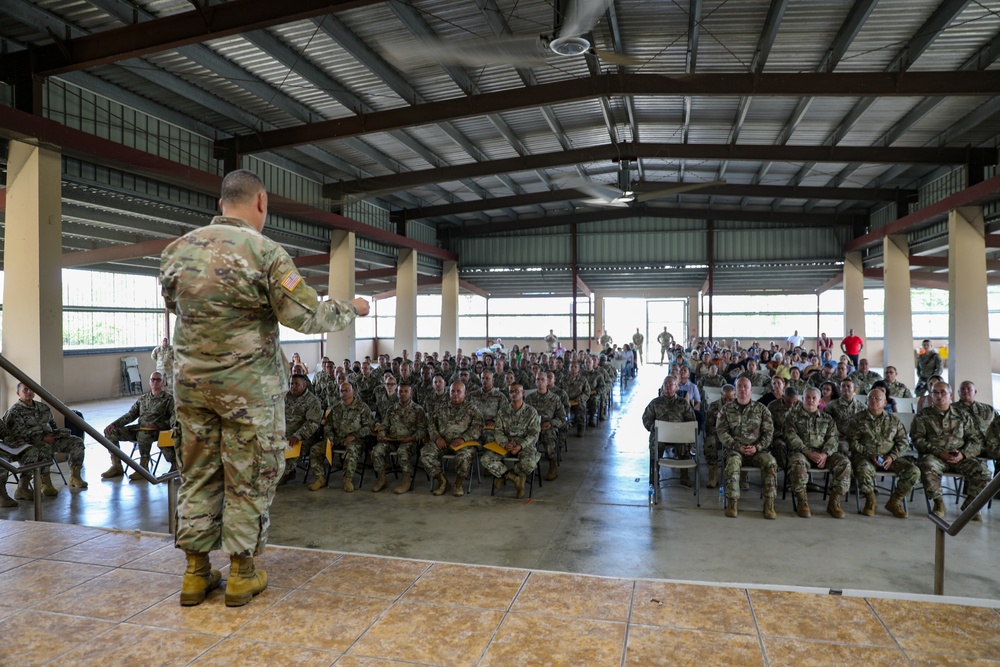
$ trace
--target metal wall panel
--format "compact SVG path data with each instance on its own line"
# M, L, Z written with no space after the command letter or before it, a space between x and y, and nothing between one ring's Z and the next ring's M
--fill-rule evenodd
M706 236L704 232L678 232L655 232L614 234L586 233L578 235L579 248L578 256L580 265L633 264L637 263L662 264L701 262L706 260Z
M454 251L459 255L459 267L527 267L566 266L571 262L570 245L570 235L540 238L534 237L483 237L463 238L454 242Z
M840 257L846 235L837 228L790 228L748 231L744 230L733 230L717 231L715 241L715 258L716 262L793 260L810 259L826 259Z

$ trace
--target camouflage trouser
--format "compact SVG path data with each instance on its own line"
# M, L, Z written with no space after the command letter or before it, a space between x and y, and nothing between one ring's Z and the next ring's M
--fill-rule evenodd
M850 486L851 470L850 461L843 455L835 452L828 457L824 470L829 470L831 475L829 491L831 497L841 497L846 494ZM806 493L810 470L821 470L801 452L794 452L789 455L788 472L790 484L793 492L797 494Z
M545 430L540 430L537 444L537 448L540 456L544 455L547 460L557 459L559 444L558 426L554 425L550 428Z
M169 368L158 368L157 370L163 378L163 385L162 389L173 394L174 387L173 368L171 365Z
M359 438L346 445L342 444L338 447L334 442L333 449L343 449L342 462L345 478L353 477L357 470L358 464L363 459L365 448L364 438ZM326 461L326 440L320 440L310 448L310 472L317 477L326 475L325 465Z
M141 429L137 426L115 427L107 438L116 446L120 446L120 441L133 442L137 443L141 458L150 458L151 454L152 445L158 441L159 435L159 430L147 430ZM175 459L173 448L165 448L161 450L164 459L172 463Z
M726 451L724 472L725 486L725 498L732 500L738 500L740 496L740 468L744 465L761 468L763 492L764 498L773 500L776 496L777 478L777 464L773 456L767 452L759 452L752 456L743 456L738 452Z
M875 477L884 472L881 468L877 468L875 464L868 456L857 456L851 461L860 494L866 494L873 493L875 489ZM920 472L916 465L906 458L900 458L893 461L888 471L897 474L896 491L904 495L908 494L919 480Z
M378 441L372 451L372 463L377 474L382 474L386 469L388 457L393 450L397 452L399 467L406 473L412 474L415 468L416 454L419 443L414 441L406 442L398 442Z
M55 453L66 453L71 467L83 467L85 449L81 438L70 435L68 429L58 429L55 433L56 437L52 444L46 443L40 439L16 456L10 456L5 453L3 458L26 465L52 459ZM6 470L0 469L0 483L6 483L8 474ZM41 471L47 474L51 468L47 467Z
M789 458L787 447L787 445L782 439L776 438L772 440L770 449L768 450L774 458L779 468L784 469L788 466Z
M449 447L438 449L435 443L431 442L423 446L420 450L420 460L423 467L432 478L442 473L442 458L448 454L455 454L456 476L468 478L471 468L473 456L472 447L465 447L456 452Z
M178 497L176 546L187 551L203 553L220 548L231 555L242 556L259 555L266 545L269 522L269 510L284 464L284 398L279 393L269 404L261 403L238 413L241 417L222 416L213 409L179 401L175 410L181 429L181 450L178 455L183 475Z
M512 472L517 475L521 475L526 477L530 475L537 465L540 459L540 454L535 450L523 450L516 456L518 460L511 468ZM504 461L504 457L497 453L490 450L485 450L481 458L481 466L495 477L500 478L504 476L508 469Z
M713 435L711 436L706 436L704 443L704 456L708 465L718 465L719 457L719 448L717 438Z
M599 393L593 393L587 400L587 416L589 417L592 415L604 413L602 399L603 401L603 395Z
M581 397L577 405L571 405L572 424L577 427L585 426L587 413L587 401Z
M965 478L967 483L967 495L971 498L979 494L990 480L990 475L985 462L977 458L966 458L954 464L947 463L934 454L929 454L921 457L919 464L922 480L926 495L929 500L934 500L941 497L941 473L950 472L962 474Z

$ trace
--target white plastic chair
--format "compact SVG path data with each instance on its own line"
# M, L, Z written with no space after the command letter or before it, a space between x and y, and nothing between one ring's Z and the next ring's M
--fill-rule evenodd
M676 470L694 470L692 481L697 504L700 508L700 480L697 456L697 421L677 422L671 422L656 420L653 433L654 433L656 449L652 454L655 458L655 464L652 468L654 478L650 483L656 485L657 492L661 482L659 478L659 468L664 467ZM667 455L672 445L676 451L676 445L689 445L690 458L682 459ZM660 445L666 445L663 456L659 454ZM654 496L654 503L659 503Z

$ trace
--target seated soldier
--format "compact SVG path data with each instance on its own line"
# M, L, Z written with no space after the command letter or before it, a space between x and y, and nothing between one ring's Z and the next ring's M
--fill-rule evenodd
M740 376L749 379L753 387L768 387L771 383L771 378L769 374L765 372L758 371L758 365L755 359L749 358L746 362L746 371Z
M786 382L786 387L794 387L797 391L800 397L804 391L806 386L806 381L801 376L801 371L797 366L792 366L789 370L789 377Z
M992 405L981 402L975 400L977 392L975 384L970 381L963 381L960 386L960 399L953 403L953 407L965 412L970 416L983 437L985 438L987 432L996 415L995 411Z
M328 485L324 463L326 456L326 440L330 441L332 448L343 448L344 491L349 493L354 491L353 478L359 462L364 463L365 442L372 433L374 418L370 408L362 401L356 398L353 387L349 382L343 382L340 388L341 403L333 407L325 419L324 430L325 438L314 444L310 451L310 469L317 478L308 487L310 491L316 491Z
M585 360L585 368L581 373L586 379L590 387L589 395L586 402L587 412L590 425L595 428L601 419L606 419L607 415L605 397L606 377L603 372L597 369L592 356L587 356Z
M677 378L671 375L664 377L660 395L649 403L644 410L642 417L642 422L647 431L653 432L656 421L679 422L697 422L693 408L687 399L677 395ZM689 459L690 455L687 447L681 446L675 448L677 459ZM681 469L680 474L680 483L689 487L691 483L687 469ZM658 443L657 457L661 457L666 446Z
M507 451L507 455L518 459L511 470L508 470L503 460L504 456L491 450L484 451L481 461L482 467L495 477L494 488L500 489L506 480L513 481L517 500L523 498L525 481L535 468L540 457L535 447L540 431L540 417L533 407L525 403L523 386L516 383L511 388L511 403L503 406L497 415L495 431L497 443Z
M858 369L849 376L853 380L857 393L864 395L868 394L875 382L883 379L881 375L869 369L869 364L866 358L859 359Z
M716 432L718 416L724 406L734 401L736 388L732 385L727 384L722 387L722 395L719 399L709 404L705 411L705 428L704 453L708 469L708 479L707 488L716 488L718 484L718 473L719 445Z
M834 380L834 371L838 366L833 362L825 362L822 366L819 372L815 372L807 376L806 385L811 386L818 387L825 382ZM805 371L809 371L808 367Z
M483 432L481 438L483 444L497 440L493 434L496 417L502 407L510 403L510 399L494 387L494 372L484 369L482 377L482 386L469 392L466 398L481 411L484 421Z
M764 500L764 518L775 519L774 502L776 496L777 466L775 459L768 451L773 438L773 423L770 413L766 407L752 400L752 386L749 379L741 377L736 383L736 400L723 407L717 420L717 437L723 448L725 456L725 467L724 471L726 504L725 515L731 518L737 517L740 494L740 472L743 465L753 466L761 469Z
M579 362L573 362L570 366L570 372L565 381L565 390L569 396L573 423L576 428L576 436L582 438L586 424L587 406L591 391L588 379L581 374Z
M442 373L434 373L432 381L432 388L430 392L425 393L423 400L421 404L429 418L437 408L447 405L450 401L450 395L448 390L448 386Z
M865 410L865 404L855 396L855 390L853 380L845 379L840 384L841 396L827 402L822 411L834 418L839 436L842 440L841 449L842 453L847 453L846 433L848 423L853 416Z
M313 384L313 392L318 399L323 410L329 409L339 401L339 385L337 381L336 369L334 363L325 357L321 364L321 371L317 372ZM362 376L359 374L355 377L355 381ZM360 394L360 389L356 385L355 389ZM302 377L306 378L308 387L308 378L304 374Z
M324 412L320 399L314 394L308 391L308 379L305 375L297 374L291 377L289 390L285 398L285 433L288 447L300 446L300 456L302 448L310 449L315 442L323 417ZM279 482L279 486L295 479L299 456L286 458L284 472ZM332 362L325 360L324 365L329 364L332 368Z
M566 413L559 395L549 389L549 373L540 372L536 379L536 385L537 391L524 399L538 414L540 422L540 430L536 449L548 459L548 470L545 478L548 482L557 478L558 474L558 465L559 431L566 428Z
M906 431L899 419L884 409L886 404L885 390L874 387L867 397L867 410L855 415L849 422L847 436L859 493L865 496L866 504L861 513L866 516L874 516L876 510L875 487L874 481L877 474L883 471L895 473L898 477L896 486L885 508L897 518L907 518L907 513L903 506L903 500L919 479L919 471L916 466L904 457L909 445Z
M149 471L152 444L158 441L160 431L171 430L174 420L174 400L172 394L166 390L163 375L158 371L151 374L149 379L151 390L140 397L127 412L104 429L105 436L117 447L121 441L137 442L140 453L140 466ZM111 467L100 476L104 479L116 478L124 475L122 461L113 454ZM171 465L171 470L176 469L174 447L161 449L163 456ZM129 476L130 481L138 481L146 479L136 471ZM139 420L136 425L128 426L133 420Z
M12 449L24 448L11 459L26 464L51 460L55 452L68 454L71 473L67 486L74 488L88 488L81 476L85 450L82 439L72 435L68 429L58 428L49 407L44 404L34 400L35 393L20 381L17 385L18 400L2 415L6 434L3 442ZM58 491L51 483L50 469L46 466L40 474L40 490L42 495L50 497L58 495ZM29 475L21 475L14 499L33 499ZM6 484L7 471L0 469L0 484Z
M774 434L770 451L780 468L786 469L788 461L788 449L784 433L784 423L789 412L801 408L801 403L798 391L793 387L789 386L783 392L780 400L773 401L767 405L774 424Z
M376 422L382 422L390 407L398 402L397 390L398 382L395 376L388 372L383 374L384 384L375 390L376 396L376 407L373 411L374 418Z
M885 380L886 384L889 389L889 393L888 397L895 398L913 398L913 393L902 382L898 381L897 369L893 366L887 366L885 369Z
M797 512L800 517L811 517L807 493L808 471L812 468L830 471L831 476L827 512L835 518L845 518L845 513L840 505L841 499L848 491L851 475L851 465L847 457L839 452L838 432L833 418L818 409L820 393L818 389L811 387L806 390L801 409L792 411L786 417L784 423L784 435L788 450L788 474L797 503Z
M466 387L460 381L451 385L449 403L439 406L429 414L428 429L430 442L421 448L420 459L425 470L438 483L432 491L435 496L445 495L450 484L444 474L441 461L444 455L451 452L455 453L456 477L452 495L458 497L464 495L464 484L470 473L473 454L472 448L464 444L470 442L478 442L482 432L483 422L482 415L476 407L466 400Z
M427 417L423 408L412 401L412 388L411 384L401 383L398 388L398 402L392 405L380 426L376 444L372 453L373 466L377 475L377 480L371 491L378 492L386 488L386 463L389 453L394 450L397 452L398 464L403 471L403 480L392 490L396 494L402 494L409 491L414 473L417 453L427 437Z

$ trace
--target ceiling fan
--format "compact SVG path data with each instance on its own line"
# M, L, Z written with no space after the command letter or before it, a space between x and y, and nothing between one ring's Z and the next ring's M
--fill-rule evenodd
M384 45L390 60L401 69L411 69L419 65L421 60L432 59L444 64L472 66L507 64L518 66L542 65L550 56L571 57L592 54L611 64L628 65L642 64L641 60L613 52L596 49L586 37L591 31L614 0L557 0L555 10L555 23L551 34L532 36L511 36L487 37L464 41L427 39L400 45Z
M625 207L636 204L707 188L726 184L727 180L720 180L697 183L678 184L663 188L642 192L633 191L628 180L628 168L624 167L617 187L602 184L581 176L563 175L554 177L553 181L566 189L576 190L590 196L592 198L580 200L584 203L597 206Z

